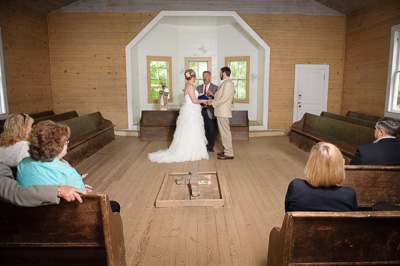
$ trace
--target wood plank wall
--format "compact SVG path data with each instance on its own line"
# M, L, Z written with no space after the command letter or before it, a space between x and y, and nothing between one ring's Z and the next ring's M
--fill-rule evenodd
M271 47L270 68L270 80L268 129L287 129L291 126L293 118L294 89L295 71L295 64L329 64L328 104L327 108L328 112L336 113L340 113L341 107L341 99L343 79L344 44L346 17L324 16L275 15L268 15L242 14L240 15L259 36Z
M348 111L355 111L374 115L383 116L384 112L388 69L388 64L390 49L391 27L400 23L400 1L382 0L366 8L349 16L347 21L345 55L344 81L341 113L344 114Z
M54 102L54 107L57 112L72 110L77 110L80 115L99 110L119 128L128 128L125 57L125 47L158 13L55 13L49 15L49 32ZM287 129L292 123L295 64L330 64L330 74L328 108L329 112L340 113L343 78L344 43L346 18L331 16L271 15L240 14L241 16L271 48L271 63L269 103L269 128Z
M10 113L33 113L53 109L53 104L51 84L48 38L47 15L18 2L13 0L2 0L0 3L0 24L2 35L3 52L7 93L9 108Z
M154 13L136 13L132 14L118 13L57 13L49 15L49 32L53 90L55 112L61 112L75 110L82 115L100 110L104 117L110 120L119 128L128 128L125 46L158 14Z

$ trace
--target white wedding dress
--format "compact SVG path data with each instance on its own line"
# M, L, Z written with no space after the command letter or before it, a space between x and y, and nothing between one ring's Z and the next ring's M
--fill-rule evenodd
M153 162L164 163L180 162L189 161L194 161L204 159L210 159L206 148L207 140L205 135L203 118L201 114L201 104L194 104L188 94L185 97L185 101L180 109L176 124L176 129L173 138L173 140L169 148L148 154L148 158ZM196 99L199 93L195 90Z

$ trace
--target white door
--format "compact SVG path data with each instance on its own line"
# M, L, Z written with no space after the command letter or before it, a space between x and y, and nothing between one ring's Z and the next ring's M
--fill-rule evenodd
M328 84L329 76L329 65L313 65L295 64L295 78L294 103L293 122L301 120L301 119L305 112L318 115L323 111L327 111Z

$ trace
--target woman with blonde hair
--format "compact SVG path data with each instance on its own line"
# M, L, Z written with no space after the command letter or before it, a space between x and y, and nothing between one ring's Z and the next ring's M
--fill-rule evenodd
M285 212L294 211L357 211L357 203L356 194L353 188L338 186L343 182L345 177L344 160L340 151L335 145L324 142L318 142L312 149L304 172L306 176L306 180L299 179L295 179L289 184L285 200Z
M184 74L185 78L187 81L184 92L185 101L180 109L176 124L176 128L172 142L168 149L164 149L148 154L148 157L152 162L165 163L192 161L204 159L210 159L206 147L207 141L204 130L204 121L201 112L201 108L200 104L205 104L207 100L198 99L198 92L193 85L196 79L196 75L195 71L191 69L187 69Z
M31 131L32 125L35 120L26 114L23 113L19 114L11 114L8 116L4 125L4 129L0 137L0 162L1 162L9 166L15 166L24 158L29 156L28 149L29 151L29 146L28 137Z

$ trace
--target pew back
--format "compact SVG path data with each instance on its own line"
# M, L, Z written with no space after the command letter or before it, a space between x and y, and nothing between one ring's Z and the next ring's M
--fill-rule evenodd
M38 119L38 118L50 116L55 115L54 111L50 110L51 111L46 111L38 113L30 114L28 115L34 119ZM4 126L6 119L2 119L4 120L0 120L0 133L2 133L4 129Z
M45 111L37 113L31 114L28 115L30 116L34 119L40 118L43 117L55 115L54 111L52 110L48 110L50 111Z
M61 201L59 205L45 206L31 208L15 206L7 203L0 202L1 209L0 216L0 260L2 265L125 265L125 251L122 221L119 213L112 213L107 195L96 194L83 196L83 203Z
M49 120L50 120L56 123L59 122L73 118L78 117L78 113L75 111L69 111L71 112L67 112L55 115L47 116L42 117L35 119L34 124L36 124L42 121Z
M176 121L179 114L179 110L167 110L163 111L155 110L143 110L142 113L140 123L140 140L172 140L175 131L176 125ZM245 110L232 111L232 117L229 121L233 140L249 140L249 127L248 112L249 111ZM219 139L218 128L216 125L216 138Z
M323 112L319 115L322 116L330 118L354 124L371 128L375 129L376 122L375 122L364 120L361 119L348 116L342 116L340 115L327 112Z
M286 214L281 228L272 228L270 235L268 257L268 265L343 265L369 265L400 264L400 254L399 250L400 236L400 211L394 212L290 212Z
M341 185L352 187L356 191L359 210L371 209L373 205L379 202L384 202L396 204L400 204L400 166L371 166L345 165L346 178Z
M114 126L111 121L104 119L100 112L97 112L62 121L59 123L69 126L71 130L70 142L68 146L68 152L64 159L68 161L72 165L79 163L98 151L106 145L115 139Z
M374 133L374 129L326 117L317 116L312 114L306 113L300 121L293 123L289 135L290 137L290 141L306 151L310 150L312 146L321 141L329 142L336 145L341 150L347 161L349 161L354 155L358 146L364 144L373 142L375 140Z
M346 114L346 116L355 118L367 121L375 122L375 123L382 117L378 116L370 115L356 112L350 111L349 110Z

